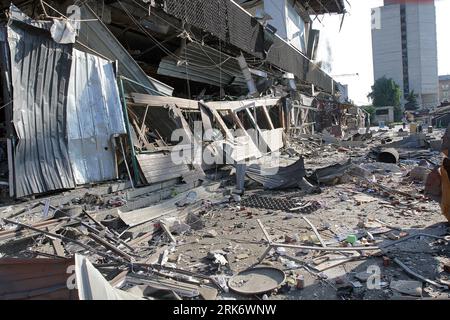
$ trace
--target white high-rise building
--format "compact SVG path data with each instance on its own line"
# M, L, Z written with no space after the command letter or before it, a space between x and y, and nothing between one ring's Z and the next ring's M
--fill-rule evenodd
M436 16L434 0L424 0L419 2L402 0L384 0L384 6L372 9L372 42L374 73L374 81L384 76L391 78L399 85L402 91L402 104L406 103L405 97L412 91L417 95L419 106L427 108L436 107L439 103L438 67L437 54Z

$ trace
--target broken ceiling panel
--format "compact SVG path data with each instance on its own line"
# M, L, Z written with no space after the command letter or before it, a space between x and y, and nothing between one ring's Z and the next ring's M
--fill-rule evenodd
M77 185L117 179L115 152L113 142L114 134L126 134L126 131L118 89L112 64L105 60L98 57L78 50L74 50L71 76L69 86L67 113L67 125L70 160Z

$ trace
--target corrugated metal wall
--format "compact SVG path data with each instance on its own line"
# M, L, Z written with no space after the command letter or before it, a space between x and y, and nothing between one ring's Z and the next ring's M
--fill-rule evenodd
M1 54L4 65L10 65L10 72L12 87L12 125L16 138L12 162L14 166L12 181L13 191L12 196L21 197L58 190L73 188L77 185L117 179L117 167L113 142L113 135L126 133L121 104L113 64L106 60L90 54L75 50L71 44L59 44L54 41L47 29L43 29L38 25L12 19L7 27L2 29L5 36L1 38L10 54L10 64L8 54Z
M70 75L72 45L64 45L54 42L50 35L37 28L33 28L18 22L12 22L8 27L8 39L11 55L11 72L13 91L13 116L14 126L18 139L14 154L15 178L15 192L17 197L46 192L50 190L66 189L75 187L72 170L70 165L66 134L66 96Z
M115 149L112 143L113 134L122 134L126 133L120 99L113 67L111 63L99 57L74 49L71 76L69 85L67 113L68 146L70 159L75 179L77 185L110 180L117 178L115 154Z

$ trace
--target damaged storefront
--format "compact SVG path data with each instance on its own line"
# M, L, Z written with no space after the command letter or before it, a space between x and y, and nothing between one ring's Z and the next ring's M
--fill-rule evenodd
M37 6L22 4L5 11L8 19L3 29L2 55L5 128L3 156L8 158L8 168L2 168L10 197L20 198L123 178L129 180L133 187L176 179L192 182L204 176L204 171L222 164L261 158L265 154L278 151L285 146L288 138L296 134L313 133L342 123L340 119L330 122L323 119L320 105L333 102L334 80L313 64L304 53L286 43L269 24L262 24L234 2L220 0L209 2L154 1L149 5L139 1L119 1L101 7L97 2L69 3L42 2ZM170 168L163 168L171 159L170 154L179 142L172 142L172 132L177 129L185 130L184 143L192 145L196 143L207 149L213 161L195 160L194 149L188 158ZM212 22L207 14L218 9L222 9L217 21ZM203 133L211 129L217 134L207 139L196 131L196 125ZM359 124L361 114L356 112L354 122ZM315 97L321 91L326 98ZM32 20L37 16L46 20ZM184 5L192 10L181 10Z

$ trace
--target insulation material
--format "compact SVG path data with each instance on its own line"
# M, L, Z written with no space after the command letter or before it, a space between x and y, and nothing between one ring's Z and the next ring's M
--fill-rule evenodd
M13 21L7 28L9 46L11 57L11 75L13 91L13 122L17 137L14 153L15 181L15 196L20 197L47 192L53 190L75 188L72 170L70 165L66 133L67 91L70 75L72 45L57 44L46 31L42 33L42 29L32 28L22 23Z
M113 143L114 135L126 133L119 93L112 64L105 60L93 55L76 50L74 50L71 75L69 86L67 113L67 127L70 163L72 167L75 180L77 185L110 180L117 178L115 151Z

